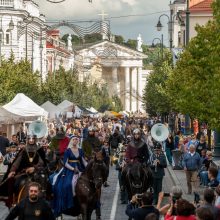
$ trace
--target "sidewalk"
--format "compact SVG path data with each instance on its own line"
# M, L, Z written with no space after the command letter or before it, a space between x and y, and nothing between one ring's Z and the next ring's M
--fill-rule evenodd
M174 170L173 171L172 166L168 165L167 168L168 171L172 179L173 179L174 185L178 186L182 189L183 193L183 198L187 199L189 201L193 202L194 200L194 196L193 194L189 195L187 193L188 191L187 186L186 175L184 171L185 170ZM205 187L198 186L198 191L202 199L203 190L204 192Z

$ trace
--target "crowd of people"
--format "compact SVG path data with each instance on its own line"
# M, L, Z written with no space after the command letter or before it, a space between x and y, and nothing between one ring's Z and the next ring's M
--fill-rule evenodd
M151 127L156 123L161 121L157 118L144 119L136 118L125 118L121 119L113 118L99 118L97 119L87 117L80 119L69 120L63 121L59 120L48 124L48 136L40 140L40 141L25 132L21 126L17 134L13 134L10 141L0 133L0 164L4 165L5 170L1 172L7 172L2 181L8 180L8 198L7 202L13 203L13 195L16 187L23 179L22 171L28 174L36 173L41 167L45 167L51 158L58 157L61 162L61 169L49 176L50 181L53 193L53 202L50 208L42 198L38 200L40 185L34 182L30 184L28 198L19 202L6 219L11 220L18 216L22 219L34 219L30 216L35 216L35 219L53 219L61 214L65 210L74 206L75 187L78 179L86 168L88 163L97 156L95 152L101 152L102 158L106 166L106 177L103 183L104 188L109 186L108 178L110 166L115 165L115 168L118 172L118 177L120 188L120 198L122 204L127 204L125 212L131 219L140 220L149 220L159 219L160 216L164 216L165 220L182 220L186 219L211 220L216 220L220 219L220 186L218 180L218 170L214 165L212 161L212 150L207 144L207 139L205 134L202 130L197 134L183 136L180 131L170 131L169 135L165 141L161 142L156 142L152 137L150 131ZM136 162L141 163L144 168L146 167L150 168L152 175L152 190L145 193L133 195L130 201L123 176L126 169L129 165ZM166 195L162 191L166 166L171 166L175 169L183 169L186 175L188 194L194 193L196 200L194 204L182 198L182 189L174 186L169 194L169 203L161 208L162 201ZM197 190L199 185L206 187L203 194L203 203L198 198L201 193ZM101 220L100 204L97 203L99 207L98 216ZM55 153L51 157L51 151ZM27 212L25 207L29 207ZM40 201L40 205L36 203Z

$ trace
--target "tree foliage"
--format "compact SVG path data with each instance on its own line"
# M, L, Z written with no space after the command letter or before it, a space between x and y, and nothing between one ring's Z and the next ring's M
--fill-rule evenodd
M12 100L17 93L24 93L30 97L30 98L36 100L38 103L40 99L39 95L40 77L39 73L32 73L31 67L30 63L27 62L23 60L17 63L14 62L14 58L13 53L10 58L11 59L6 60L2 60L2 65L0 69L0 103L1 105L6 103Z
M169 113L171 109L171 104L170 99L167 93L167 87L166 83L169 76L172 70L171 60L171 56L169 52L165 54L165 60L159 59L156 60L158 61L154 63L153 69L151 73L149 75L147 79L147 83L144 92L143 98L146 110L150 115L155 116L159 114L160 115L165 115Z
M191 40L188 46L182 55L168 81L168 90L173 103L176 109L181 112L197 118L208 123L210 127L220 128L220 55L219 57L220 51L220 5L219 1L214 1L214 20L208 22L205 26L196 26L197 36Z
M97 109L106 110L122 110L122 107L120 99L115 97L110 97L107 90L106 84L101 87L96 83L91 84L89 78L83 82L79 82L77 72L72 70L66 72L63 67L60 66L59 70L55 71L55 72L48 75L45 81L41 82L40 74L38 72L34 73L32 72L30 63L23 60L16 62L14 61L13 54L10 59L2 61L2 66L0 69L0 104L2 105L12 100L17 93L23 93L29 97L34 101L39 104L41 104L49 100L50 101L55 104L59 104L61 102L66 99L73 102L77 105L85 107L90 107L92 106Z

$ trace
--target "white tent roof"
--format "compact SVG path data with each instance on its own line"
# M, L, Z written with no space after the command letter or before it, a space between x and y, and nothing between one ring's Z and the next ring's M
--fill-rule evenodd
M40 117L38 116L47 117L49 113L39 106L28 97L26 96L22 93L18 93L11 102L3 106L3 108L12 113L20 116L27 117Z
M73 103L67 100L65 100L58 105L56 106L58 107L63 111L72 111L72 109L74 105Z
M41 105L42 108L46 110L49 114L48 116L51 120L52 119L56 118L56 116L60 116L59 115L62 111L60 108L49 101L48 101Z
M99 112L94 108L92 107L86 109L95 114Z
M0 123L13 123L14 121L18 122L17 121L21 122L19 121L23 121L22 120L21 116L17 115L14 114L9 112L2 107L0 107Z

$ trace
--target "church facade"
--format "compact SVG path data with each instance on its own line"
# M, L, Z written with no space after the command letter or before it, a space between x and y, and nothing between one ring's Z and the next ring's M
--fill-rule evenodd
M121 45L106 40L92 45L76 50L76 56L81 57L82 66L88 71L81 71L80 79L85 79L88 74L91 79L99 83L104 84L108 87L109 94L112 96L115 95L120 97L122 103L125 111L134 112L142 110L142 77L143 59L148 57L143 53ZM77 57L75 60L77 61Z

